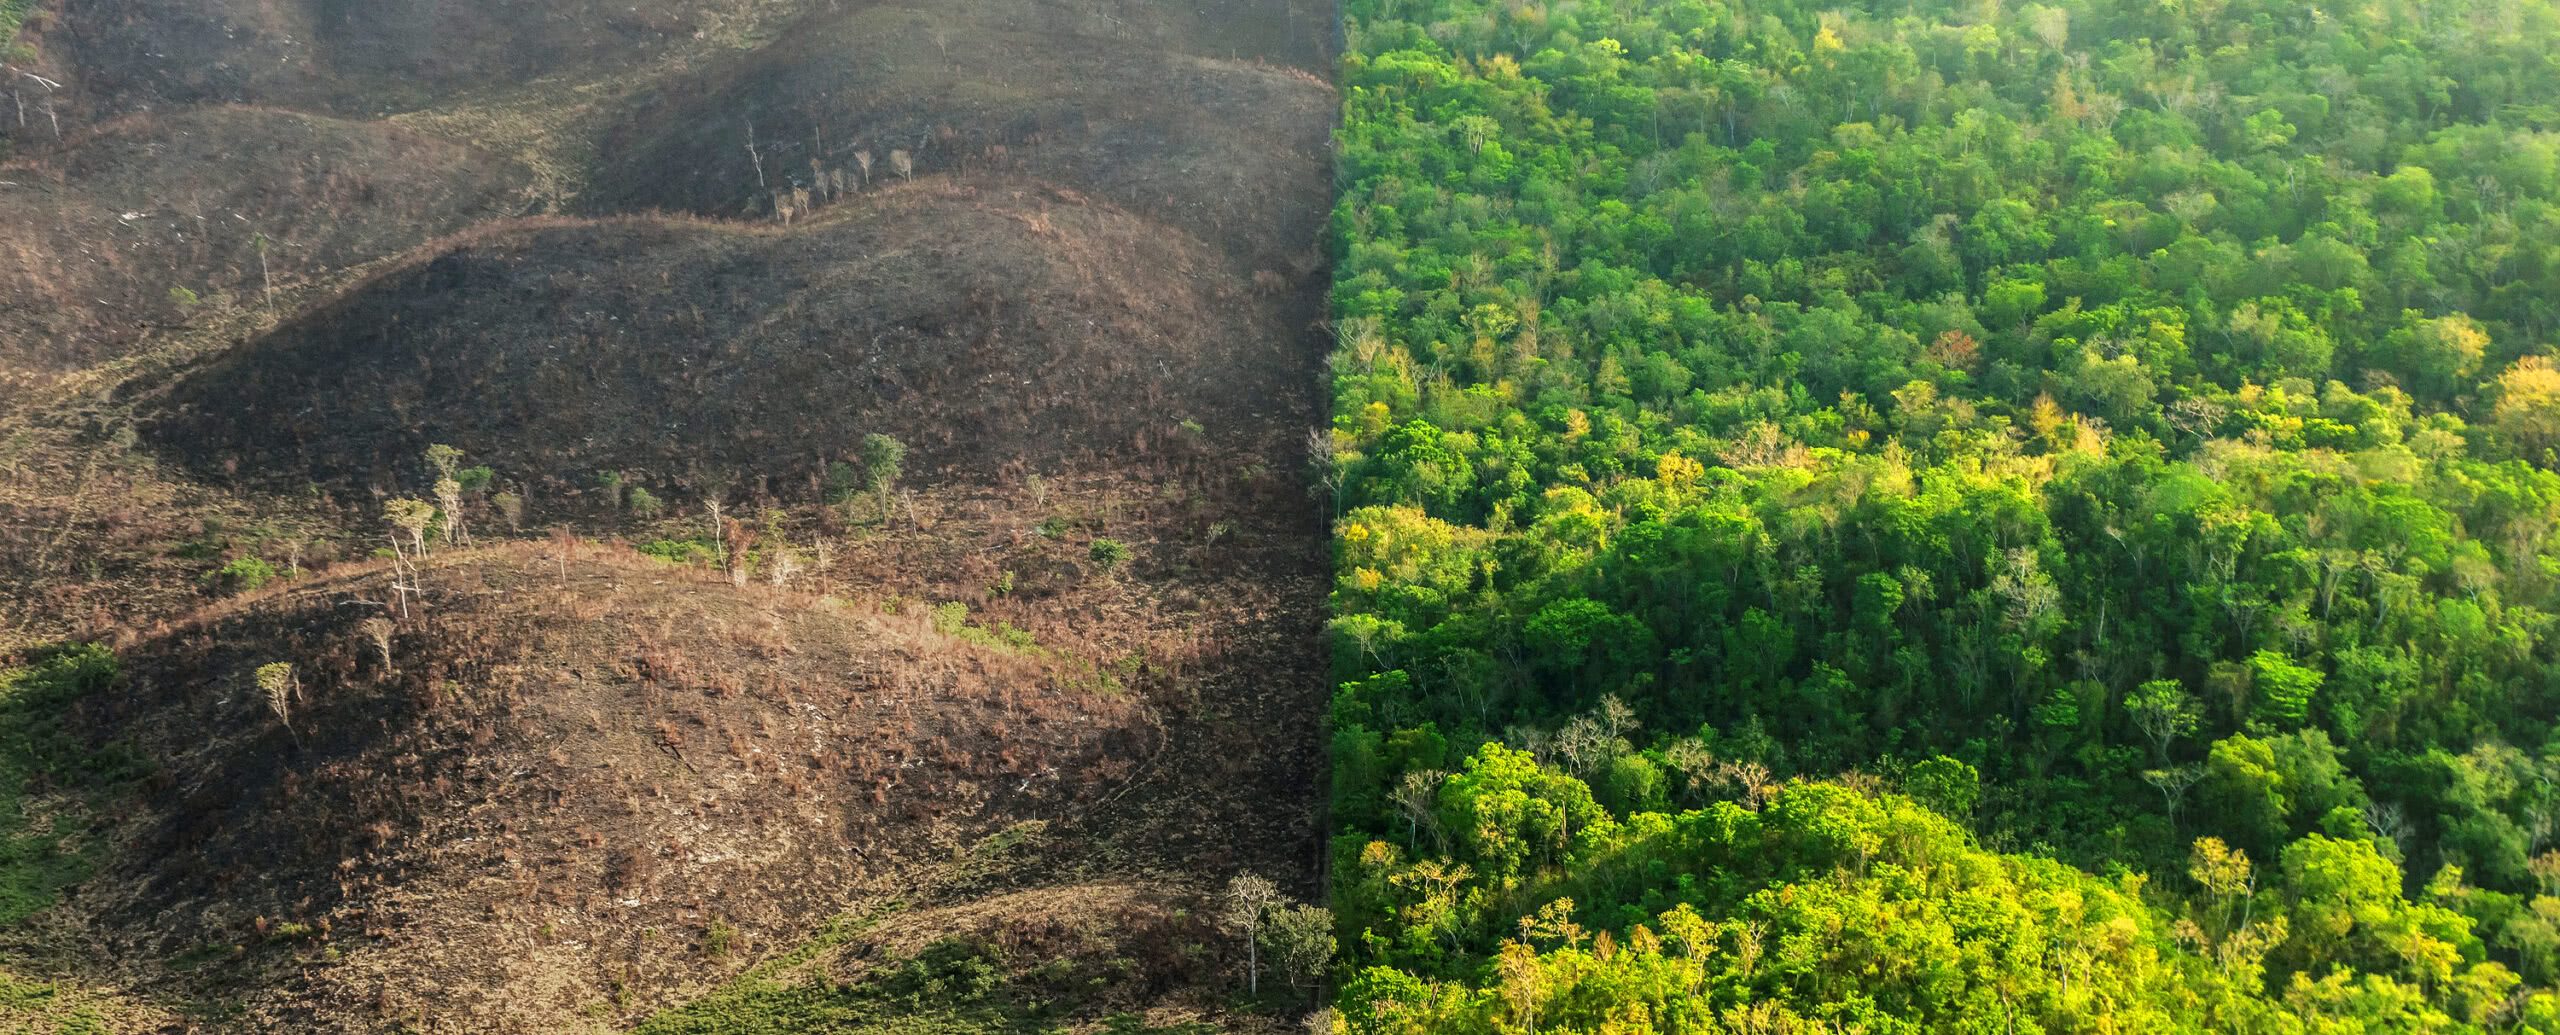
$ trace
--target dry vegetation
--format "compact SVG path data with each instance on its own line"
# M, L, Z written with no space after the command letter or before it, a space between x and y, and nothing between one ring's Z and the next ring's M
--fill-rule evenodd
M872 877L945 854L1011 822L1065 816L1158 753L1164 738L1138 694L1105 690L1076 651L1010 651L939 633L928 613L885 614L877 602L721 583L620 549L567 541L440 555L418 571L404 621L387 572L363 567L222 606L128 645L129 692L81 717L100 731L140 742L163 772L135 847L81 896L122 957L165 960L206 945L252 945L194 979L280 982L258 1015L306 1026L338 1015L434 1016L485 1030L507 1013L574 1014L624 988L622 1007L642 1007L702 965L683 932L723 922L754 944L790 943ZM257 668L290 663L298 686L286 711L249 685ZM289 977L341 944L364 949L302 988ZM363 623L388 619L387 652Z
M955 939L1081 982L1066 1023L1120 1011L1246 1028L1282 1022L1233 1015L1229 948L1200 917L1207 893L1246 867L1314 890L1323 549L1303 437L1314 423L1329 88L1313 76L1331 27L1320 8L1234 0L1179 13L1139 2L446 4L62 0L32 18L17 65L57 83L30 109L62 119L0 130L0 226L0 248L0 653L73 637L113 642L123 675L64 719L80 740L136 750L150 773L79 836L107 847L97 873L23 928L0 933L0 956L115 1030L463 1031L619 1031L768 962L844 984ZM432 495L421 451L452 443L497 477L448 505L484 543L385 561L384 498ZM912 447L903 475L879 493L842 491L875 432ZM820 936L835 916L886 916L860 937ZM225 570L254 561L280 578L246 594Z

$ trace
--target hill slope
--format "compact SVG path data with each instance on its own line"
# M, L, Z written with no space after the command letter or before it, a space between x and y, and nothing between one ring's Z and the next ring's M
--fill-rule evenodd
M248 943L257 950L191 976L276 983L233 993L256 1011L305 1027L363 1030L342 1011L390 1019L428 1011L445 1026L545 1028L622 988L643 1003L691 977L705 932L724 927L750 945L793 940L864 887L1020 820L1056 816L1150 753L1157 737L1135 699L1103 693L1069 657L986 646L937 631L932 620L723 583L626 554L556 544L439 556L393 590L389 573L350 572L213 612L125 650L127 688L85 718L151 759L159 779L134 845L81 896L131 960L170 958L207 944ZM289 663L295 685L278 714L256 671Z
M1275 3L1059 5L1013 0L948 4L347 5L65 0L29 36L73 133L15 135L29 195L0 197L61 231L29 239L2 349L50 381L0 413L0 626L11 645L70 635L113 639L123 674L72 705L66 726L91 750L130 752L143 773L78 802L31 784L26 808L58 819L45 851L81 851L95 875L35 888L32 919L0 930L0 961L138 1017L181 1016L207 1031L677 1031L704 1018L794 1031L808 1015L1005 1030L1094 1025L1118 1011L1254 1031L1284 1024L1305 998L1275 985L1243 1004L1244 947L1206 922L1216 887L1248 868L1310 897L1322 844L1316 797L1322 567L1305 432L1314 423L1328 87L1276 61L1319 59L1329 20ZM873 177L789 200L735 190L807 132L880 146ZM435 494L426 446L459 446L473 470L410 554L433 547L416 573L385 570L384 500ZM773 156L726 143L732 103L762 113L805 83L833 83L868 100L775 132ZM272 309L243 244L164 217L172 192L268 226ZM225 136L289 141L310 160L263 178ZM885 136L928 127L937 141L892 173ZM935 75L896 75L925 43L958 56ZM1030 69L1025 33L1072 22ZM881 461L871 434L903 441L904 461ZM93 133L87 119L151 108Z
M853 459L866 432L892 432L913 447L919 468L987 473L1013 460L1057 461L1132 448L1134 437L1195 419L1231 441L1288 381L1275 375L1287 347L1273 299L1253 297L1194 240L1075 195L1020 180L937 181L882 190L832 217L771 231L647 219L496 230L391 272L185 378L156 402L146 434L204 469L236 466L249 477L354 487L391 483L385 457L405 462L433 441L455 444L556 495L600 470L617 469L693 495L714 484L792 484L815 479L829 461Z

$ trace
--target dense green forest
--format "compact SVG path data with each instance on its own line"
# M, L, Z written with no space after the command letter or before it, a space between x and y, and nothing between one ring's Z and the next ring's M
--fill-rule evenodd
M2560 1031L2560 604L2560 4L2550 0L2059 0L1351 0L1336 217L1334 859L1341 1022L1353 1031Z

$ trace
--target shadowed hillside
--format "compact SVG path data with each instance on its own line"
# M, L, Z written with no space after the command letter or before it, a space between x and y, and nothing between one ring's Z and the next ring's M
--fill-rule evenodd
M1302 167L1325 153L1333 91L1321 80L1255 49L1174 49L1140 29L1140 15L1102 16L1081 7L1032 4L912 7L882 4L813 19L768 47L729 55L646 93L604 133L584 207L601 212L664 210L765 218L810 202L794 192L814 192L820 206L850 187L903 179L894 162L903 151L912 175L993 170L1035 176L1105 198L1242 253L1255 269L1304 274L1315 260L1314 242L1297 230L1318 219L1328 197L1324 181L1272 175L1272 170ZM1214 36L1235 26L1209 17L1192 31Z
M199 466L289 485L381 486L432 441L494 459L553 499L597 470L619 469L692 494L720 484L788 486L817 477L829 461L852 459L865 432L892 431L915 448L918 468L981 476L1018 459L1044 467L1132 448L1135 437L1195 420L1232 442L1289 382L1274 375L1289 345L1276 302L1217 272L1214 253L1185 236L1068 192L1025 181L936 179L882 191L830 217L787 229L746 229L696 222L641 220L562 224L489 231L390 272L182 381L160 401L146 434Z
M769 11L788 11L790 3L657 0L641 3L582 0L534 4L494 0L279 0L249 4L219 0L60 0L35 6L26 33L36 68L62 87L37 93L38 103L53 102L63 117L86 121L138 111L197 104L268 104L361 117L419 109L469 93L492 91L541 77L640 63L704 35L738 31ZM11 127L6 135L40 145L52 136L46 126Z

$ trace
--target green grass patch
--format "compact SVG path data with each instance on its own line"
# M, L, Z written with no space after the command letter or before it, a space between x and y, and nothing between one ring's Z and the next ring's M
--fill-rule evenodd
M0 59L17 60L16 38L26 18L34 8L35 0L0 0Z
M968 605L960 602L948 602L933 608L932 621L937 632L984 646L1013 653L1037 655L1046 653L1029 632L1000 621L991 626L970 622Z
M118 748L96 749L68 732L62 718L79 699L110 687L117 675L117 659L104 648L86 645L50 648L35 653L24 667L0 673L0 925L14 924L52 904L63 890L88 878L104 846L85 836L88 817L102 813L107 799L142 775L146 768L136 755Z
M640 545L635 549L642 554L672 564L692 566L712 564L717 555L715 546L707 539L689 538L685 539L659 539Z
M53 1035L106 1035L111 1029L107 1019L95 1004L82 1001L69 990L54 983L27 979L0 969L0 1030Z

